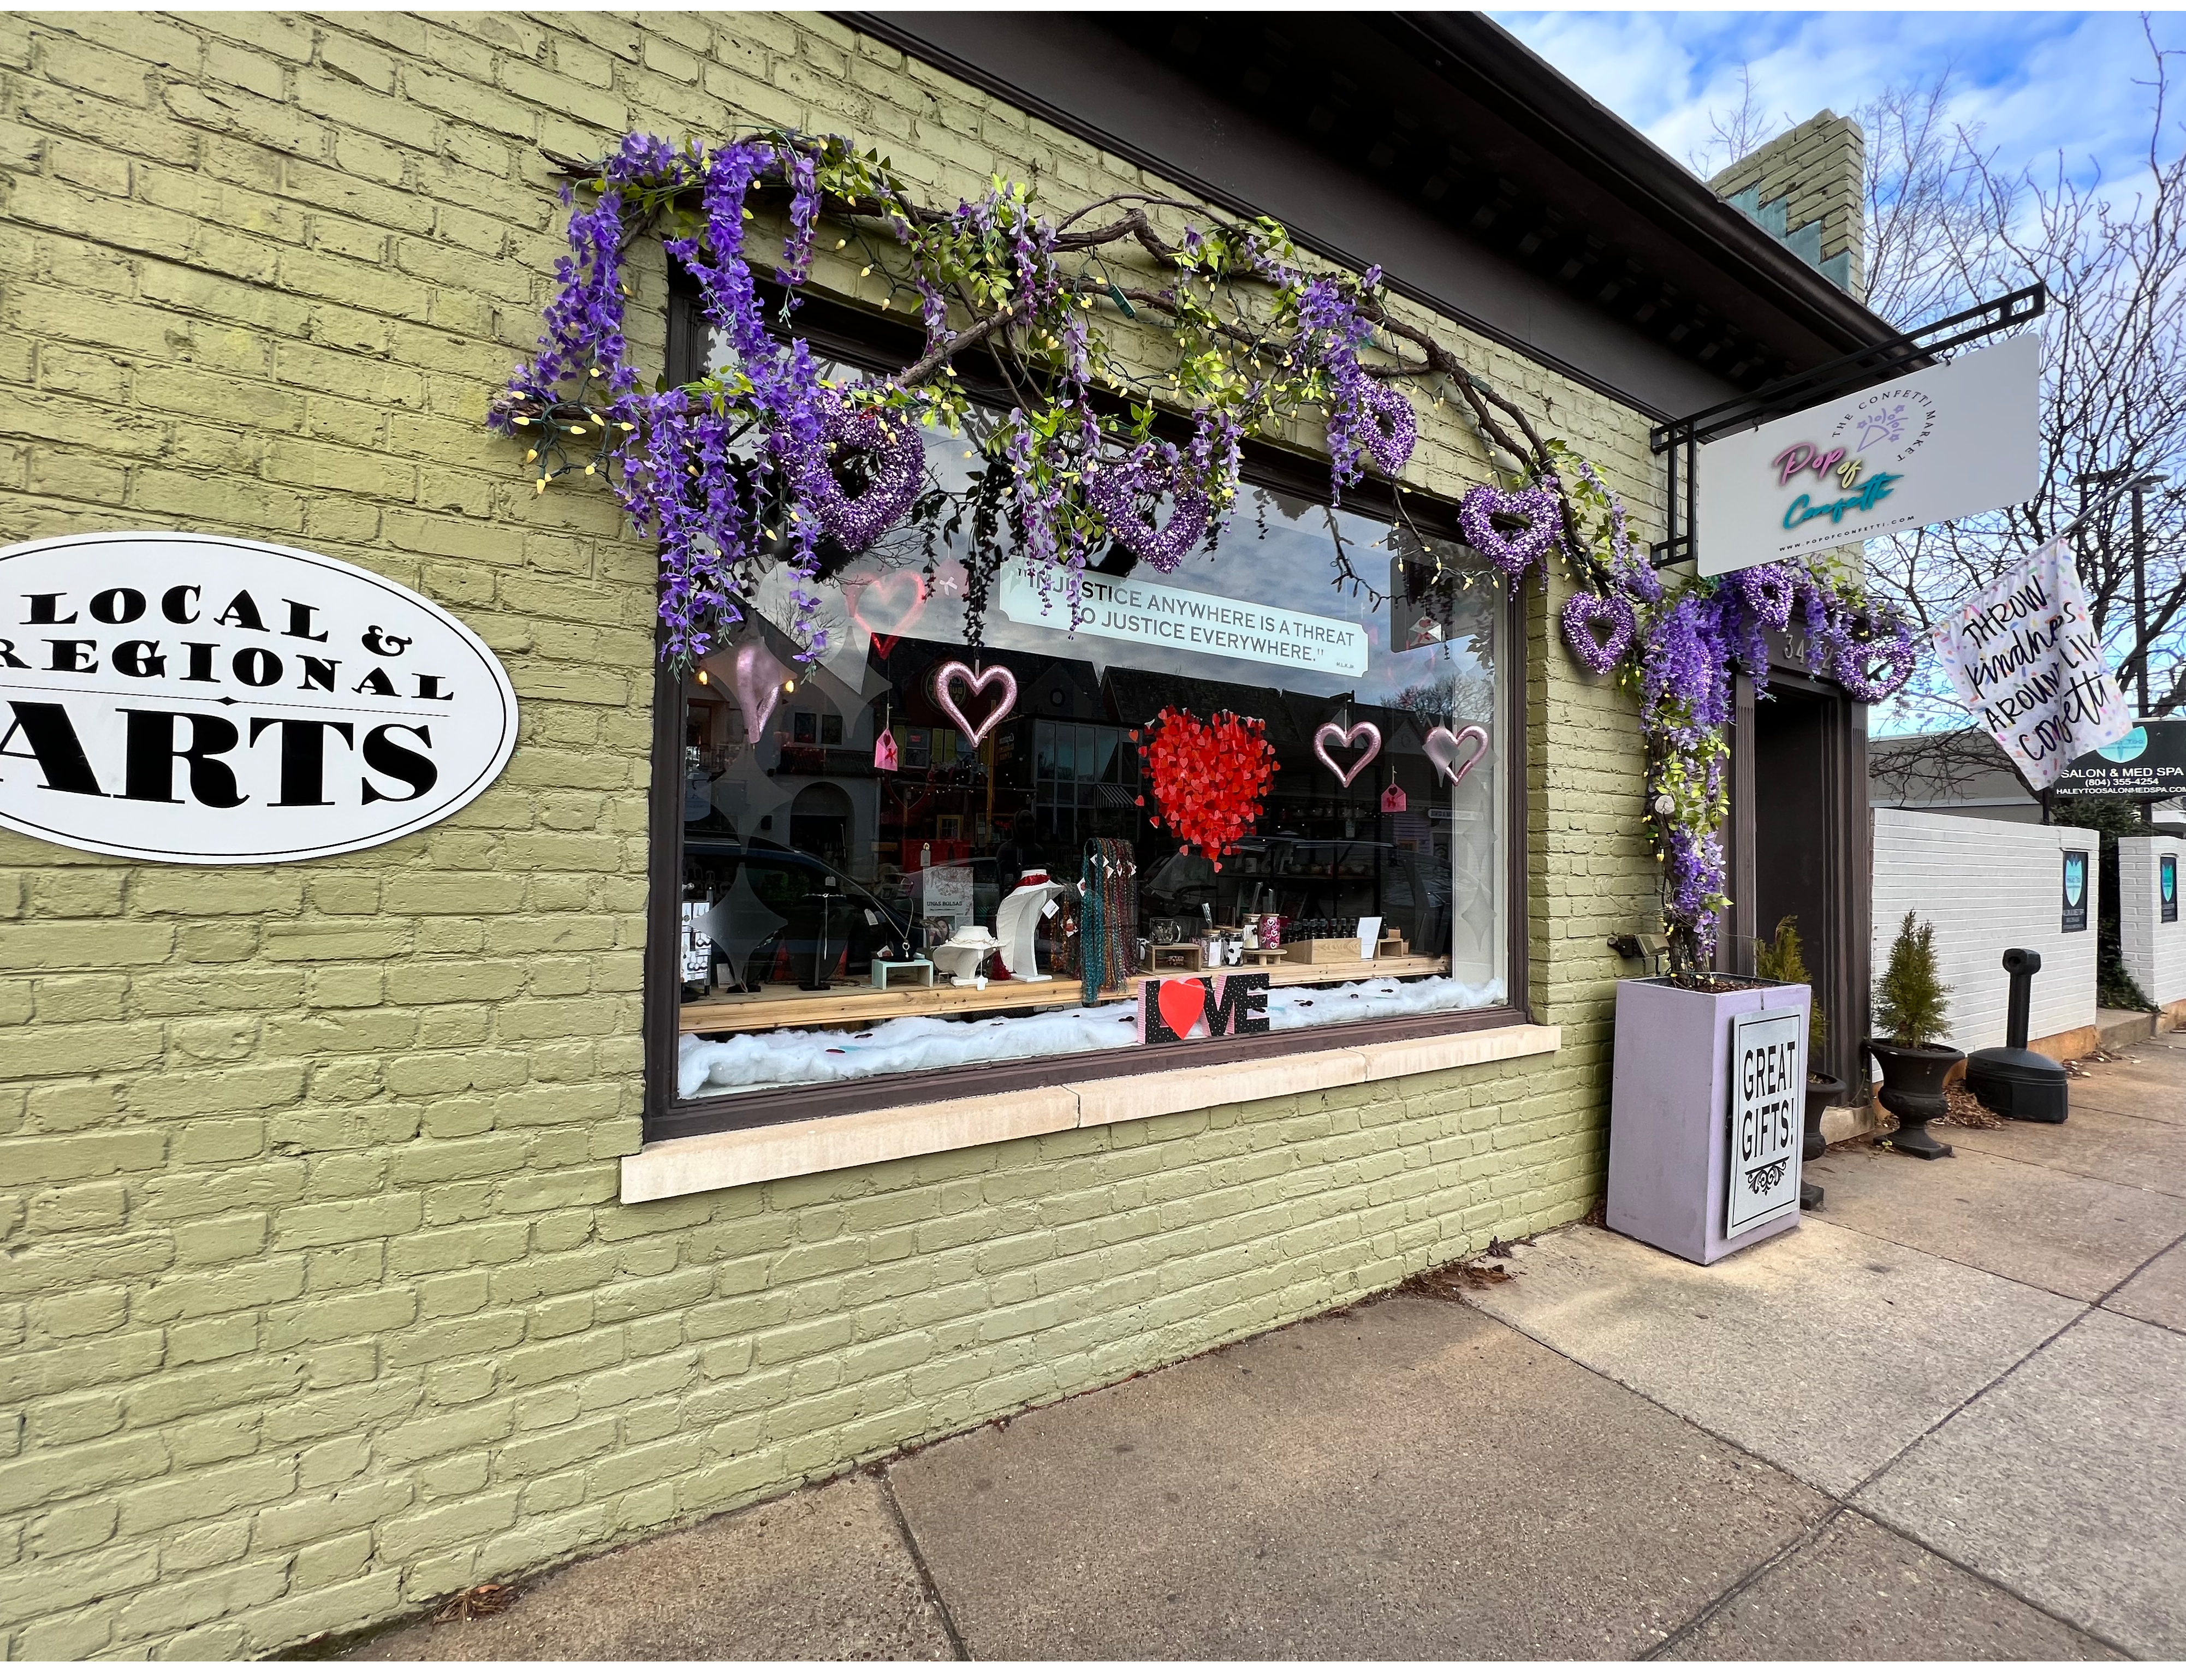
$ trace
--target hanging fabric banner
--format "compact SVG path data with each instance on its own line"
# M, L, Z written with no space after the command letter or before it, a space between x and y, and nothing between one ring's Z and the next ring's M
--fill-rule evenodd
M2049 787L2073 759L2121 739L2133 729L2133 719L2106 664L2066 539L2060 539L2035 552L2015 568L1954 609L1931 633L1960 699L2037 790Z

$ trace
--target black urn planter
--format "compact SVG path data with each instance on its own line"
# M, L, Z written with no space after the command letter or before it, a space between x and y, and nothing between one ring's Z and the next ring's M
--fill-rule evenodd
M1842 1102L1847 1090L1843 1082L1821 1074L1809 1074L1806 1092L1802 1156L1802 1161L1813 1161L1824 1152L1827 1142L1820 1128L1824 1110ZM1824 1192L1820 1185L1802 1179L1801 1192L1802 1211L1819 1211L1824 1206Z
M1899 1120L1899 1128L1883 1140L1896 1151L1926 1160L1953 1154L1951 1146L1937 1142L1927 1132L1927 1123L1948 1113L1943 1080L1964 1054L1955 1048L1935 1044L1906 1045L1870 1040L1863 1046L1881 1066L1884 1078L1875 1095L1884 1108Z

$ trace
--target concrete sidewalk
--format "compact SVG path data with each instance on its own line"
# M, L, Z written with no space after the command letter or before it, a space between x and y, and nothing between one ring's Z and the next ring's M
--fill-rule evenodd
M2186 1034L2167 1034L2076 1081L2066 1127L1939 1128L1956 1156L1925 1163L1854 1145L1813 1164L1829 1208L1796 1232L1705 1270L1592 1227L1567 1227L1516 1252L1514 1281L1466 1292L1402 1292L945 1442L871 1471L569 1569L530 1585L505 1615L396 1631L350 1651L355 1658L1298 1657L2182 1658L2186 1641Z

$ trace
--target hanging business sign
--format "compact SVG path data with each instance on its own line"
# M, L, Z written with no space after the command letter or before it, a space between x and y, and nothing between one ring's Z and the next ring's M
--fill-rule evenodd
M430 826L477 798L502 770L516 743L518 703L505 671L486 644L450 613L413 591L345 562L259 542L200 534L109 533L47 540L0 550L0 826L81 850L152 860L209 865L282 862L361 850Z
M2040 343L2028 333L1985 350L1705 445L1699 451L1696 493L1700 573L1710 576L1859 543L1866 539L1988 511L2032 497L2041 476L2037 412Z
M2056 792L2078 796L2122 798L2139 800L2163 800L2186 796L2186 719L2137 720L2125 735L2095 751L2074 759L2056 779Z
M2062 899L2060 931L2068 933L2087 931L2089 879L2089 854L2083 850L2066 850L2062 853Z
M1724 1235L1730 1238L1797 1207L1806 1081L1806 1012L1794 1009L1761 1011L1733 1018L1728 1201Z

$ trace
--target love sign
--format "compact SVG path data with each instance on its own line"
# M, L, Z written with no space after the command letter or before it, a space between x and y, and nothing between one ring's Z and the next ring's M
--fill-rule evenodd
M1138 1040L1142 1045L1180 1043L1203 1027L1202 1037L1250 1035L1270 1030L1267 1011L1269 977L1264 970L1142 979L1139 982Z
M482 793L506 765L517 740L517 699L498 658L472 630L429 599L344 561L259 542L204 535L110 532L48 540L0 550L0 826L81 850L154 861L259 865L325 856L378 845L438 822Z

